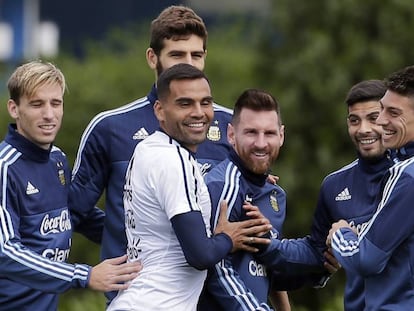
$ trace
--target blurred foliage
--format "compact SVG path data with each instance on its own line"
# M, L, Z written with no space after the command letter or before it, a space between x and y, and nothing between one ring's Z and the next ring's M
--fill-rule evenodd
M273 0L269 18L256 19L251 16L236 16L226 17L209 27L209 37L206 70L212 84L213 96L218 103L231 107L237 97L247 87L257 87L271 91L281 104L283 121L286 126L286 140L278 161L274 168L274 173L280 176L280 184L288 193L288 212L284 234L288 237L299 237L309 232L320 184L324 176L353 160L355 152L349 140L346 128L346 107L343 102L349 87L364 79L381 79L397 69L412 64L414 37L410 32L414 27L414 2L407 0L386 0L380 3L373 0L358 1L354 0ZM69 90L65 97L65 118L63 127L56 142L67 153L70 163L74 161L81 134L92 117L103 110L114 108L147 94L156 77L146 64L145 51L148 45L148 22L128 29L114 29L103 42L86 42L86 51L82 59L63 53L51 61L57 64L65 74ZM344 272L340 271L323 290L303 289L290 293L294 311L322 310L327 311L342 310L342 300ZM60 310L104 310L104 296L88 290L72 290L62 296ZM70 261L97 264L99 257L99 248L75 233ZM4 104L0 109L0 127L4 134L9 119ZM1 64L0 69L1 77L9 74L13 69ZM4 88L0 88L0 99L5 103L7 98Z

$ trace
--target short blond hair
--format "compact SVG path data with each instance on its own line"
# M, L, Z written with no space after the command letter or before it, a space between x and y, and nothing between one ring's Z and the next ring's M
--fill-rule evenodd
M37 91L39 87L46 85L60 85L63 94L66 89L65 77L62 72L54 65L51 63L37 60L29 62L17 67L9 79L7 85L9 92L10 99L14 100L18 104L21 97L25 95L30 97Z

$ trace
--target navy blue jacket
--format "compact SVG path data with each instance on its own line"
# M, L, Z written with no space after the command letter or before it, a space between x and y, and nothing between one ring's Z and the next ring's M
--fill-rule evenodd
M205 177L212 203L212 229L216 224L218 219L220 202L225 199L228 203L228 219L233 222L248 219L242 206L245 200L259 207L264 216L268 218L273 226L272 237L277 238L281 232L286 213L286 194L280 186L266 182L267 175L257 175L247 170L236 153L232 150L228 159L222 162L210 171ZM270 286L270 273L266 266L257 261L253 253L239 251L229 255L209 270L205 286L199 302L199 310L272 310L267 302Z
M70 180L70 172L65 155L61 150L54 146L49 150L42 149L17 133L15 125L11 125L5 140L0 143L0 170L1 174L0 183L1 188L0 195L1 204L0 213L0 310L57 310L58 294L72 288L86 287L89 279L90 266L77 264L73 265L64 262L68 259L71 244L72 226L67 202Z

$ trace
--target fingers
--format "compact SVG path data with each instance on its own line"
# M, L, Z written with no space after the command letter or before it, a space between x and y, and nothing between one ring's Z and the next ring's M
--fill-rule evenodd
M238 249L241 250L249 252L258 252L259 250L260 249L256 246L259 245L266 245L270 244L270 239L265 238L253 237L246 237L244 241L241 245L239 245Z
M134 261L136 262L132 262L120 264L112 267L112 271L117 274L125 274L136 273L142 270L142 266L140 262L138 261Z
M220 202L220 210L219 219L226 220L227 220L227 212L228 206L226 201L224 200Z
M121 264L122 263L126 262L127 258L127 255L123 255L123 256L116 257L104 260L104 262L106 262L110 264L117 265Z
M326 260L324 264L325 268L332 274L337 272L341 267L340 263L339 263L335 257L332 252L332 249L328 249L328 250L324 252L324 256Z
M267 182L271 183L272 184L276 185L279 180L279 176L269 174L267 178Z
M118 283L122 283L131 281L139 275L139 273L135 272L131 273L119 274L108 279L108 286L116 286L120 284Z
M272 229L272 225L269 223L261 223L263 222L257 219L256 223L251 221L253 220L250 220L244 221L240 223L243 234L249 236L262 236L266 234Z
M268 225L271 227L270 221L266 218L256 218L254 219L250 219L242 221L239 223L243 226L241 227L247 228L251 227L264 225Z
M250 237L249 243L247 244L261 244L266 245L270 244L270 239L266 238L254 237Z

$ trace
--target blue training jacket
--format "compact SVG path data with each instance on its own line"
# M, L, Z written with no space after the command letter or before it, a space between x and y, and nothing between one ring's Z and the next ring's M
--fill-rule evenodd
M381 183L385 177L387 170L394 162L385 156L380 159L369 161L359 158L351 163L325 177L320 189L317 207L314 214L311 232L310 236L299 239L272 240L272 243L261 258L269 265L274 265L282 271L282 276L287 278L287 284L291 283L299 287L308 282L313 286L323 286L327 278L323 276L322 271L313 270L319 266L323 267L324 258L323 253L326 249L326 238L333 222L344 219L361 231L375 212L377 199L381 192ZM364 280L355 272L346 270L347 275L344 298L344 311L364 310ZM281 290L288 289L290 285L286 287L286 282L280 282L280 275L279 282L274 284L274 288ZM296 285L291 279L298 281Z
M225 199L228 203L228 219L233 222L248 219L242 206L245 201L249 201L260 208L261 212L268 218L273 226L272 237L276 238L281 232L286 213L286 194L280 186L266 182L266 176L251 173L243 166L237 154L232 150L229 157L210 171L205 177L212 203L212 229L216 224L218 219L220 202ZM239 251L231 254L210 269L208 275L204 289L200 298L198 310L273 310L267 303L267 299L269 292L271 275L266 266L258 262L253 254Z
M365 311L377 310L400 311L412 310L414 305L414 211L413 207L414 197L414 143L409 143L402 150L398 150L396 154L402 161L395 164L390 169L383 187L382 195L376 201L376 209L372 217L360 231L358 236L347 228L338 229L333 237L332 244L335 255L346 270L359 275L363 278L365 285Z
M0 310L57 310L58 298L57 293L61 293L71 288L87 287L89 276L90 266L77 264L73 265L65 263L69 255L71 243L72 227L67 202L70 179L70 172L66 158L62 151L54 146L49 150L42 149L17 133L15 125L10 125L8 133L4 141L0 142L0 166L1 174L0 183L1 187L0 196L1 201L0 216Z
M123 189L127 167L136 145L159 128L159 123L153 112L153 106L157 98L156 88L155 85L147 96L121 107L98 114L89 124L83 133L73 171L73 180L70 192L69 206L77 207L77 211L84 218L89 214L91 210L97 203L101 196L105 191L105 210L106 214L102 237L101 260L126 254L126 243L123 201ZM231 119L231 110L214 104L214 119L210 127L206 141L198 147L197 160L202 165L202 169L205 173L210 170L212 166L221 161L227 156L230 147L227 141L227 126ZM115 292L107 293L107 297L111 299L115 296Z

